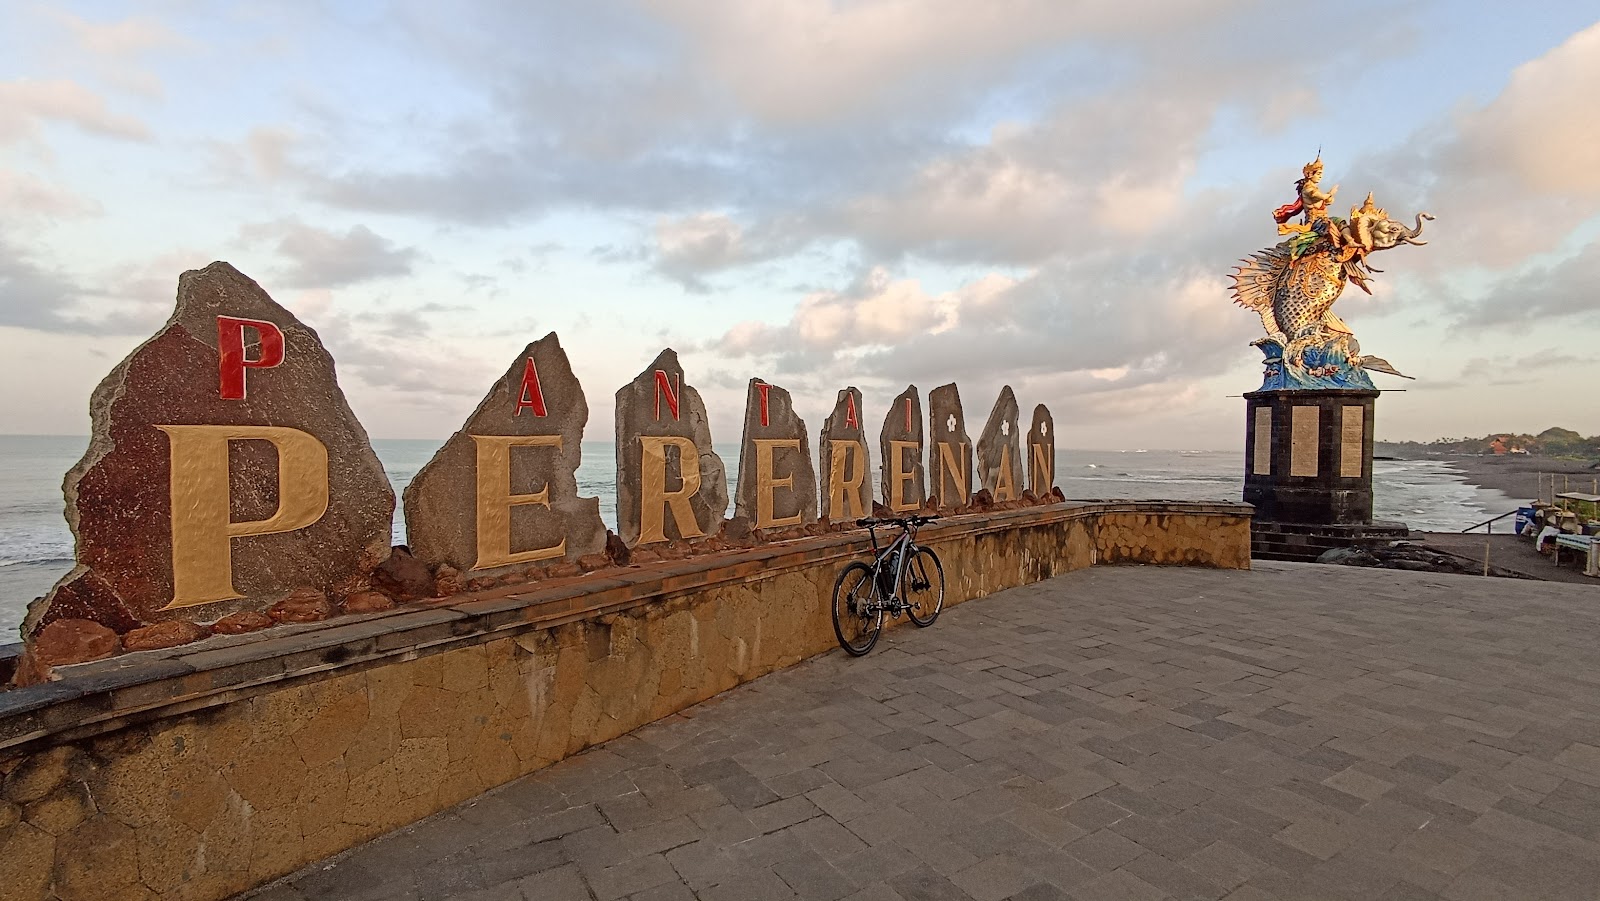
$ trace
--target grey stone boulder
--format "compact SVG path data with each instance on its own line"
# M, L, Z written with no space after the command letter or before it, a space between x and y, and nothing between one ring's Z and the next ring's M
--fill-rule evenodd
M973 460L972 442L967 433L959 391L955 382L932 389L929 395L929 449L928 456L929 480L932 497L941 509L954 509L966 506L974 489L972 476Z
M668 347L631 382L617 391L615 412L617 460L618 533L628 547L716 535L722 527L729 503L724 464L714 450L705 405L697 390L688 384L675 352Z
M414 557L436 569L447 564L467 579L494 576L572 561L604 550L606 529L599 515L597 497L579 497L575 472L581 463L582 439L589 413L584 392L554 331L520 350L462 426L415 476L403 494L408 543Z
M817 481L811 458L809 440L804 421L795 413L789 391L755 378L749 381L735 496L735 516L747 518L755 529L782 529L816 523L818 516Z
M904 513L920 509L928 499L924 461L925 453L924 429L920 397L916 385L911 385L892 401L880 434L880 458L882 465L880 496L884 505L893 513Z
M820 432L818 446L818 474L821 480L819 511L821 518L839 522L848 522L871 515L873 505L872 470L871 457L863 426L862 394L854 385L839 391L834 409L826 419Z
M1019 408L1012 388L1008 385L1003 387L990 413L977 445L977 463L980 486L989 491L998 504L1020 498L1024 476L1019 427Z

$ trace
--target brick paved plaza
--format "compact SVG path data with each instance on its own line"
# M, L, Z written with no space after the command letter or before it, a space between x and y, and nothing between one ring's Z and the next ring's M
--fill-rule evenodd
M1415 899L1600 898L1600 587L1285 564L1258 564L1255 572L1101 566L949 609L932 629L894 628L867 659L835 652L754 682L304 872L255 896L262 901L389 899L695 899L904 899Z

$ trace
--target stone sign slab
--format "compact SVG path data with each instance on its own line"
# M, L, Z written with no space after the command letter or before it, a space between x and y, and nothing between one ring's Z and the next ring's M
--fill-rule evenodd
M1023 473L1019 427L1019 407L1012 389L1008 384L1001 390L977 444L977 464L981 487L988 490L996 502L1017 500L1021 494Z
M1027 435L1028 492L1036 499L1043 500L1048 498L1055 483L1055 460L1056 434L1051 413L1043 403L1034 408L1030 429Z
M920 397L916 385L911 385L892 401L880 434L880 458L882 462L880 493L884 503L892 512L901 513L921 508L927 501L926 474L924 464L925 438Z
M433 567L448 565L469 579L578 559L604 550L606 529L600 517L597 498L579 498L576 479L588 409L585 396L554 331L522 350L457 432L415 476L403 494L408 544L414 557Z
M90 449L65 478L66 516L76 538L76 566L48 595L31 605L22 630L28 636L55 619L86 618L123 632L157 620L210 620L243 610L260 611L300 588L340 597L365 588L371 571L389 555L394 496L383 469L337 383L333 361L316 334L248 278L224 262L180 276L175 310L165 325L114 369L92 394Z
M729 504L724 463L714 451L705 406L698 392L687 383L675 352L668 347L633 381L616 392L617 499L620 536L629 548L644 544L715 535L720 529Z
M735 512L757 529L779 529L808 525L817 521L817 478L811 460L809 440L803 420L794 411L791 396L786 390L758 379L751 379L747 388L747 399L735 495Z
M931 495L941 509L953 509L966 506L972 492L972 444L965 427L964 413L956 383L951 383L933 389L929 395L929 462Z
M852 386L839 391L834 409L825 421L819 436L818 453L818 472L823 481L820 503L820 516L831 521L848 522L871 515L873 494L870 476L872 469L869 448L862 423L862 396L858 389Z

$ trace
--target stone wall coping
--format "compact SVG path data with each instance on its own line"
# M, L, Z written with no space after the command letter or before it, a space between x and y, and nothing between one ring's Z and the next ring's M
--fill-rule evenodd
M527 631L545 630L576 621L603 617L693 591L763 579L832 560L862 557L869 548L866 530L860 529L638 566L605 569L575 577L515 585L413 603L382 613L343 616L321 623L276 626L262 633L212 637L191 645L157 651L132 652L101 661L57 668L58 681L0 692L0 750L47 739L70 740L116 729L129 723L175 715L251 696L269 685L335 670L371 666L389 658L412 658ZM1075 519L1119 514L1251 516L1251 506L1237 503L1108 500L1076 501L1024 508L952 515L921 528L918 537L929 543Z

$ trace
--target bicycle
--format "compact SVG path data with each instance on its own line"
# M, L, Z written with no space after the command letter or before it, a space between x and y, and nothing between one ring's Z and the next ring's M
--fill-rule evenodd
M912 516L907 518L859 519L857 525L868 528L874 555L871 564L856 560L846 566L837 578L833 591L832 618L836 636L841 646L852 656L863 656L871 650L879 637L886 613L897 619L903 611L919 627L931 626L941 612L945 593L945 580L940 560L932 550L914 543L917 527L932 521L936 517ZM884 547L879 548L876 527L896 526L902 531Z

